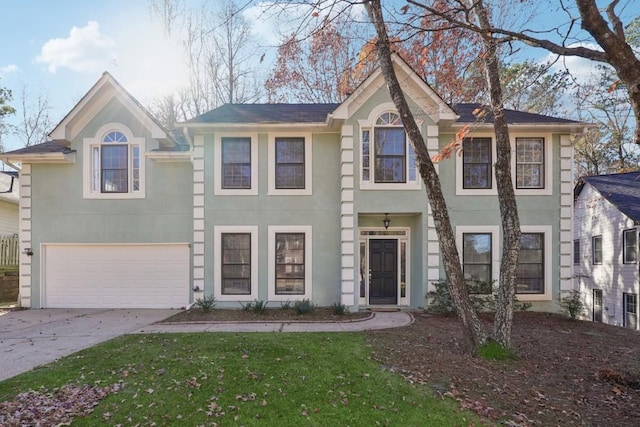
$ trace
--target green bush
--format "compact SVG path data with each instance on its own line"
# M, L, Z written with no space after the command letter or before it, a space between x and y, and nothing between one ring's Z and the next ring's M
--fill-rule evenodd
M497 289L491 282L467 281L471 302L474 308L478 312L495 312L497 305ZM427 311L431 312L444 314L455 313L455 307L451 298L446 281L433 282L435 290L427 293L428 304ZM517 297L514 297L514 310L519 311L526 311L531 307L531 303L517 301Z
M584 315L585 305L578 290L571 290L567 291L561 291L560 296L560 305L563 309L566 315L571 319L576 320L579 316Z
M257 300L257 299L252 302L249 302L245 304L240 303L242 307L242 310L248 312L250 311L254 313L259 314L264 313L267 307L267 302L263 300Z
M213 310L216 304L216 301L214 296L203 296L203 298L197 298L194 305L204 311L209 311Z
M288 299L287 301L285 301L281 302L281 309L284 310L290 310L292 308L291 303Z
M335 315L342 316L348 313L349 309L346 305L339 303L336 302L331 305L332 313Z
M313 313L315 311L316 305L312 303L309 299L302 299L304 300L295 301L294 305L294 309L297 313L297 314L301 315Z

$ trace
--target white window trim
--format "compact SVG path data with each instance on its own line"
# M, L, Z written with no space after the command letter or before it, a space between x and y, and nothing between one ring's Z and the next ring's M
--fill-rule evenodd
M553 286L552 281L553 250L552 245L552 226L532 225L521 225L521 233L544 233L544 252L543 256L544 262L544 293L540 294L516 294L518 301L548 301L552 300L552 290Z
M515 195L552 195L553 193L552 169L553 165L553 151L552 134L542 133L537 134L529 133L524 134L516 133L510 133L511 150L512 154L511 170ZM517 188L516 177L517 162L516 155L516 138L543 138L544 162L543 166L544 170L544 188Z
M222 133L215 135L214 144L214 166L215 170L214 177L214 195L258 195L258 135L254 133ZM250 138L251 154L251 189L226 189L222 188L222 139L227 137Z
M217 301L255 301L258 297L258 226L214 226L214 269L215 273L214 280L214 295ZM250 233L251 237L251 293L248 295L224 295L222 292L222 261L221 257L222 251L221 245L222 233Z
M511 162L511 173L515 195L529 195L533 196L553 194L553 143L552 134L546 133L524 133L510 132ZM544 188L536 189L516 188L516 159L515 155L516 143L516 138L544 138ZM495 164L497 157L497 151L494 133L483 132L467 135L467 138L491 138L492 142L492 187L488 189L463 189L463 163L462 156L456 156L456 195L479 195L483 196L490 195L497 195L497 188L495 174Z
M98 129L95 137L83 139L83 197L86 199L138 199L145 198L146 194L145 185L146 141L144 137L134 137L132 132L124 124L113 122L104 125ZM92 148L102 146L102 140L107 133L113 131L122 132L127 138L127 145L131 154L131 147L135 145L139 146L139 172L140 178L138 191L130 191L126 193L103 193L100 191L93 191L92 180L93 180L92 167ZM128 176L130 185L132 181L131 165L129 165Z
M497 190L495 172L495 162L497 157L497 153L495 141L495 135L491 133L474 133L466 136L465 138L490 138L491 140L492 157L491 170L491 175L492 183L491 188L485 189L467 189L463 188L463 155L455 155L456 163L456 195L480 195L484 196L491 195L497 195ZM463 142L461 147L464 149Z
M312 190L313 186L312 179L313 174L312 171L312 133L270 133L268 137L268 195L312 195ZM286 138L288 137L300 137L304 138L305 144L304 148L305 152L305 189L276 189L275 182L276 156L275 157L276 138Z
M464 262L463 255L463 234L491 234L492 244L492 282L493 280L492 286L495 287L498 285L500 266L500 260L501 256L500 247L501 240L500 239L500 226L456 226L456 244L458 248L461 265L462 266Z
M358 120L359 128L359 181L361 190L420 190L422 187L422 181L419 172L416 167L416 181L409 181L408 177L409 165L409 148L410 143L405 131L406 145L406 162L407 182L403 183L375 183L375 168L373 142L374 144L374 132L375 124L379 116L386 112L391 112L398 114L395 105L391 102L387 102L378 105L376 108L372 109L367 119L362 119ZM364 181L362 177L363 173L362 148L362 133L367 129L370 133L370 155L369 153L370 161L369 165L370 175L370 181ZM422 124L422 120L418 120L417 123L420 128Z
M312 238L312 226L268 226L268 301L297 301L305 299L312 300L312 285L313 281L312 254L313 243ZM305 233L305 293L300 295L284 295L276 294L275 288L276 262L275 243L276 233Z

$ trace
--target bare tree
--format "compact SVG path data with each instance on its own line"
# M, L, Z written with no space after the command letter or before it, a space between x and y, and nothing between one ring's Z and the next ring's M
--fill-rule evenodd
M5 150L2 143L2 136L10 131L11 127L4 122L4 118L11 115L15 114L15 109L9 104L13 99L13 95L11 90L0 86L0 152Z
M499 42L507 42L518 40L532 46L539 47L562 56L576 56L607 64L614 68L620 83L628 93L630 102L633 110L636 124L633 139L636 144L640 144L640 60L633 48L627 33L628 30L616 10L620 0L612 0L602 13L595 0L560 0L561 9L566 12L569 25L563 28L559 27L547 30L539 29L524 29L520 31L492 26L484 30L493 34ZM587 47L584 42L573 44L577 23L592 37L594 42L599 45L599 49ZM437 14L439 12L425 1L406 0L411 4ZM456 23L474 31L480 31L477 26L458 20ZM573 16L569 5L573 2L577 8L578 16ZM553 34L560 34L561 41L557 43L551 40ZM463 3L463 0L454 0L455 3ZM545 39L541 34L550 35Z
M54 124L50 116L51 106L47 96L41 89L33 99L27 85L23 84L20 94L20 98L22 113L21 120L14 132L26 147L46 141L48 133L52 129Z

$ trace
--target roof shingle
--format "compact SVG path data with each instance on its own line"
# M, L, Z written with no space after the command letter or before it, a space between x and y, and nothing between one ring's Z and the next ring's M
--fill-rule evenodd
M580 179L585 182L593 186L601 195L615 206L624 214L635 222L640 222L640 172L625 173L594 176L587 176Z

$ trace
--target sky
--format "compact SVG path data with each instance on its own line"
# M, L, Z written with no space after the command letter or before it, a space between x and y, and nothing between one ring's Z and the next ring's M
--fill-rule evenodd
M145 105L166 94L173 92L187 81L188 72L179 42L165 35L159 21L151 16L146 0L0 0L0 86L13 90L14 99L11 105L18 109L18 114L6 121L16 125L20 115L20 94L25 84L31 100L44 93L52 106L51 117L54 123L58 123L100 77L107 70L135 97ZM275 23L256 18L256 12L248 9L245 16L251 19L254 35L264 45L276 45L279 37L274 29ZM6 151L23 146L17 136L10 135L2 137ZM627 0L625 5L637 8L640 14L640 0ZM584 65L572 59L568 61L577 70L584 69ZM551 0L542 0L542 3L558 3Z

